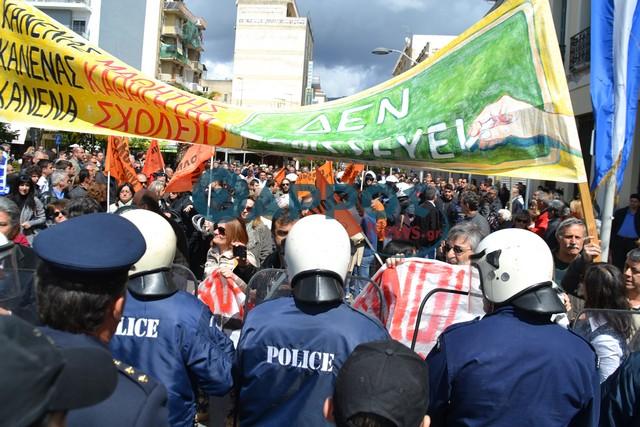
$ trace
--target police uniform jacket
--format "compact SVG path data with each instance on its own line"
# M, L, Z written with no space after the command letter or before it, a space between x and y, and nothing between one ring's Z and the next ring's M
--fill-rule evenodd
M68 412L67 421L67 427L111 427L115 426L124 427L159 427L168 426L167 392L164 386L145 373L118 360L114 359L119 375L116 389L110 397L97 405ZM108 352L108 348L93 337L81 334L74 334L45 327L42 331L53 339L57 346L63 348L86 347L102 347Z
M607 380L602 386L602 394L600 424L601 427L634 427L640 425L640 352L633 352L623 363Z
M224 395L230 390L233 384L231 371L234 353L233 344L215 325L210 310L192 295L183 291L179 291L165 298L153 300L142 300L128 292L123 317L110 344L113 354L125 362L143 369L166 386L169 397L169 419L172 426L193 426L196 413L196 389L199 388L209 395Z
M330 425L323 419L322 406L325 398L332 396L337 373L349 355L359 343L389 339L388 333L380 323L364 314L342 303L327 305L308 305L297 302L290 296L263 302L249 313L244 323L236 355L236 371L239 390L239 410L240 424L244 427L257 425L264 426L319 426Z
M479 320L457 324L445 330L426 359L429 370L430 392L429 414L434 426L510 426L573 426L588 427L597 425L600 399L597 359L591 346L582 338L538 315L521 311L511 306L505 306Z

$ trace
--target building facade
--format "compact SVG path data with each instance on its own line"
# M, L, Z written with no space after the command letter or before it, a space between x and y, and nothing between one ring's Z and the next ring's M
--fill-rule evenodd
M202 82L203 91L204 95L208 97L213 100L229 104L233 103L232 102L232 79L216 80L211 80L203 79Z
M237 0L237 14L234 55L232 94L233 104L260 109L274 109L289 108L309 103L312 88L309 84L313 45L313 38L309 20L299 15L295 0Z
M206 77L205 73L206 69L201 60L201 55L204 50L203 41L203 34L207 24L204 18L196 17L187 7L184 1L164 1L162 29L160 40L160 60L159 79L194 92L203 92L202 88L201 79Z
M591 0L578 1L568 0L551 0L550 2L562 55L582 150L585 166L590 180L593 175L592 144L592 135L594 127L594 119L591 101L590 82L590 50ZM640 132L638 131L640 120L636 118L636 129L632 148L625 172L623 184L618 196L620 206L626 206L629 196L640 191Z
M49 16L93 43L98 45L100 13L99 15L102 0L27 0L28 3L38 8Z
M404 47L395 64L392 74L394 76L398 75L406 71L417 63L424 61L455 38L457 36L437 35L415 35L406 38Z

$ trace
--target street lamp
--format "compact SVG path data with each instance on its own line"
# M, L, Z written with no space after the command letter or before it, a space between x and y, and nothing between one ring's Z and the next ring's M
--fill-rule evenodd
M385 55L389 54L393 52L398 53L402 56L403 56L409 60L412 66L413 66L417 65L417 61L407 55L404 51L400 51L400 50L382 47L377 47L371 51L372 54L379 55Z

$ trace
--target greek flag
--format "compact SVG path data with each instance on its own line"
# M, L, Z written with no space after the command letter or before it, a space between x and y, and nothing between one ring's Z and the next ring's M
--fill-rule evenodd
M595 171L592 187L596 188L612 174L616 174L617 189L621 188L625 167L632 147L640 79L640 15L639 0L591 0L591 94L595 119L594 167Z

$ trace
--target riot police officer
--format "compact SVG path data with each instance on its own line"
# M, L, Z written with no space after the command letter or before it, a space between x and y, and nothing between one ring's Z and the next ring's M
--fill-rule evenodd
M209 395L224 395L232 388L233 343L215 326L210 310L193 295L178 289L170 272L176 249L176 236L168 222L156 213L141 209L133 209L122 213L144 236L147 248L145 253L129 272L128 293L124 313L111 343L113 353L125 361L146 371L166 385L169 396L169 421L172 426L193 427L196 413L196 391L198 387Z
M599 402L599 381L596 356L590 345L580 337L550 321L550 315L566 311L553 286L553 258L544 240L527 230L506 229L492 233L481 241L472 257L472 263L479 271L487 315L483 319L452 325L443 332L427 358L431 391L430 414L434 426L464 425L469 426L593 426L598 424Z
M299 220L289 232L285 249L285 260L293 295L264 302L249 312L244 324L238 346L236 362L238 387L239 418L241 426L262 425L297 425L314 426L327 424L319 410L325 398L332 395L337 372L353 349L360 343L390 338L387 331L376 321L344 304L344 284L350 257L350 241L344 227L335 220L321 215L312 215Z
M145 252L145 242L143 237L129 221L112 214L96 213L74 218L42 231L35 237L33 249L40 259L35 278L39 317L44 325L42 331L51 338L59 348L91 347L106 351L108 343L114 334L123 311L128 270ZM165 387L146 373L115 359L114 363L118 371L116 391L107 399L93 406L70 411L67 418L67 425L71 427L101 426L146 427L157 427L168 426L167 405L167 393Z

